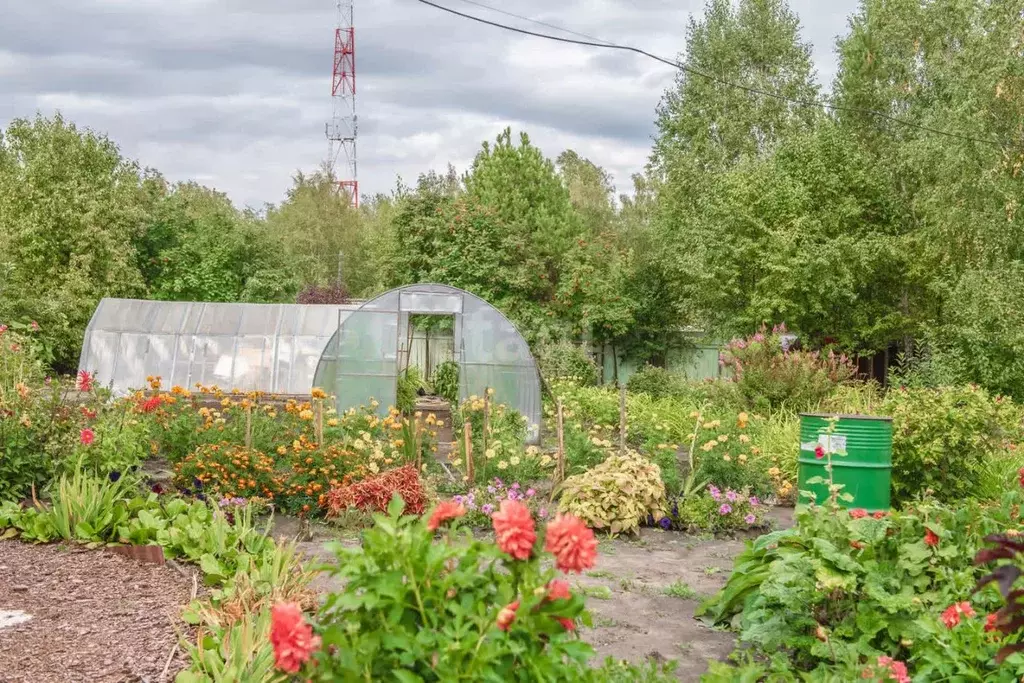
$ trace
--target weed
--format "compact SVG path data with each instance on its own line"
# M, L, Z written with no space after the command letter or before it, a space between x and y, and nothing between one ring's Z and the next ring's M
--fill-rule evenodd
M663 589L663 593L666 595L686 600L693 599L697 597L696 591L686 583L682 581L677 581Z

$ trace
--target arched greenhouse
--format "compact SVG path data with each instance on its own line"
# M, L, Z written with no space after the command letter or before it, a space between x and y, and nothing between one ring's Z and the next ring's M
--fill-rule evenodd
M98 382L119 394L146 387L148 376L162 376L164 386L216 385L224 389L258 390L270 393L305 395L316 385L337 396L339 411L364 405L376 397L382 412L395 403L397 378L412 364L426 366L427 371L448 359L458 364L460 400L494 389L495 400L516 409L526 418L530 443L538 440L542 406L540 376L529 347L514 325L499 311L477 296L447 285L417 284L396 288L362 304L318 305L181 302L102 299L86 330L78 369L95 373Z

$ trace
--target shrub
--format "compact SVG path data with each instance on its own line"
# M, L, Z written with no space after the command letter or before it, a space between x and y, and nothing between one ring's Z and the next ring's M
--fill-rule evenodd
M786 406L793 410L802 410L815 406L824 399L839 385L851 379L856 371L854 363L844 355L835 355L831 350L824 357L817 351L790 350L785 343L785 325L774 327L770 334L765 327L750 338L734 340L722 351L721 364L733 372L733 379L741 396L751 409L770 410Z
M650 517L659 520L667 514L666 493L659 466L633 452L623 455L613 455L587 473L566 478L561 488L560 511L577 516L593 528L601 530L606 529L612 534L636 531L642 521Z
M687 496L673 503L671 523L675 526L691 533L706 532L720 533L763 527L766 523L764 515L766 509L757 497L751 495L749 489L738 492L731 489L721 490L712 485L705 490L696 495Z
M344 285L337 284L323 286L319 285L308 285L299 292L296 300L298 304L321 304L342 305L351 303L351 297L349 291Z
M411 366L404 371L399 377L396 383L396 406L398 410L407 415L413 412L419 392L426 389L427 385L420 369L415 366Z
M893 460L892 481L894 498L906 501L930 489L938 500L950 502L958 501L977 494L988 463L1003 454L1021 438L1021 411L1011 400L990 396L984 389L969 386L936 389L902 389L890 392L882 406L882 411L893 417Z
M545 343L537 349L535 354L542 377L549 382L557 380L569 380L581 386L595 386L598 382L600 373L599 368L583 346L565 340Z
M522 485L517 481L507 483L498 477L486 484L474 487L468 493L456 495L452 498L456 503L464 505L466 509L466 521L468 525L479 528L491 526L491 514L500 509L502 500L515 500L520 502L530 510L539 520L546 521L551 516L545 501L536 490L528 485Z
M291 612L287 621L282 618L282 639L303 630L303 638L296 640L300 656L287 658L282 648L278 664L312 681L387 680L402 672L401 680L432 682L464 680L483 681L640 681L669 680L649 667L644 670L610 664L591 670L592 648L575 637L576 621L589 622L582 595L574 594L566 581L556 581L556 568L542 569L540 548L567 535L536 529L529 514L517 509L514 527L502 528L496 543L476 539L469 533L454 540L458 530L448 530L440 540L435 540L435 529L463 513L453 502L442 503L429 521L403 515L400 499L390 504L387 516L376 515L374 527L365 532L360 548L333 547L338 559L327 568L344 588L327 595L311 624L293 624ZM557 555L555 563L561 569L592 567L596 542L582 526L570 534L586 562L565 564L568 554ZM516 560L502 548L518 555Z
M888 514L839 509L836 505L810 506L798 513L796 528L763 535L736 558L733 572L722 591L701 606L698 613L717 623L730 623L739 630L741 645L773 657L773 670L825 672L887 657L927 668L931 660L949 659L933 650L933 643L949 640L949 627L939 623L943 613L969 599L981 573L971 562L984 536L994 531L1019 524L1020 490L1016 487L994 505L968 501L952 509L930 499ZM973 608L984 615L998 602L993 592L977 595ZM982 654L977 663L987 667L991 655ZM983 675L970 680L990 680ZM942 679L924 676L920 680Z
M433 383L433 387L436 395L448 401L450 406L457 406L459 399L459 388L460 372L459 365L453 361L445 361L437 366L434 372Z
M627 390L631 393L646 393L654 399L674 396L690 394L687 380L685 376L668 370L647 364L640 370L631 375L627 383Z
M407 503L407 511L412 514L421 514L426 504L426 498L418 472L414 465L406 465L366 479L357 483L333 489L327 495L328 516L336 516L342 512L351 508L369 512L386 510L389 503L394 495L400 495Z

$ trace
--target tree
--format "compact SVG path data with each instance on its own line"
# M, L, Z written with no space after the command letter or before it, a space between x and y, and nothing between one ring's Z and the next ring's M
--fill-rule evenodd
M83 332L100 298L107 296L130 296L142 294L145 286L136 262L134 243L145 221L150 193L136 164L123 158L116 145L103 135L77 128L58 114L51 118L15 119L0 138L0 319L36 319L53 350L55 364L64 369L75 367Z
M566 150L557 157L555 164L567 188L571 204L581 218L584 232L591 235L603 233L610 229L616 216L616 212L612 197L614 192L611 176L602 168L572 150Z
M187 301L281 301L293 298L297 285L279 241L255 215L238 211L224 194L193 183L183 183L176 186L157 203L138 242L151 298L164 300Z
M371 236L366 233L360 212L352 208L348 196L339 191L333 175L323 169L311 175L297 174L284 202L279 206L268 208L266 218L267 229L283 242L287 258L297 277L303 285L327 285L336 283L340 277L350 291L364 291L373 285L374 273L368 262L368 251L372 248Z

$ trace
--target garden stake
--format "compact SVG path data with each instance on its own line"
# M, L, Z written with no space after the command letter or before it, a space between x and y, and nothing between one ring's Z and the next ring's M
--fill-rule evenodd
M484 395L483 426L482 447L485 452L487 448L488 435L490 431L489 419L490 413L490 396L489 398L490 389L485 386Z
M620 386L620 393L619 410L620 424L619 447L620 455L624 455L626 450L626 387L624 384Z
M558 446L556 476L556 483L563 481L565 477L565 461L564 438L563 406L560 398L556 401L557 409L557 434Z
M419 418L414 418L414 440L415 458L417 470L420 471L422 466L421 451L421 426Z
M324 425L323 418L323 401L320 399L314 399L317 410L316 409L317 429L317 439L318 445L322 447L324 443L323 430Z
M472 430L471 425L468 421L464 423L464 439L466 459L466 475L470 484L472 485L474 478L474 473L472 453Z
M245 445L246 449L250 450L252 446L252 422L251 405L246 404Z

